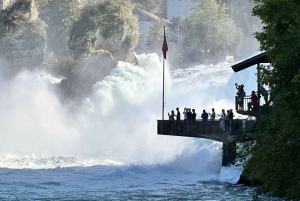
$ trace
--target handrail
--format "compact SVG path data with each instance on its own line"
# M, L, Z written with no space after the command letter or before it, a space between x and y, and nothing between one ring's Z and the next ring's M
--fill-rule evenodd
M3 11L0 16L0 21L5 17L6 17L9 12L16 6L18 2L23 1L21 0L14 0L14 1L10 3L10 5L6 7Z
M238 100L238 96L235 96L235 110L238 111L247 111L248 109L248 103L251 102L251 96L247 96L243 97L243 104L242 106L244 107L240 108L239 109ZM262 96L257 97L261 100L259 102L260 104L256 106L262 106L266 104L264 98L262 98ZM259 109L258 107L257 109Z
M254 121L252 120L240 119L232 119L234 120L227 119L219 120L221 119L213 120L207 120L205 123L202 119L198 119L194 121L190 120L191 121L185 120L158 120L157 134L161 134L176 133L178 134L183 133L208 134L212 134L214 133L219 134L226 133L230 134L234 134L238 132L245 131L251 129L253 126Z

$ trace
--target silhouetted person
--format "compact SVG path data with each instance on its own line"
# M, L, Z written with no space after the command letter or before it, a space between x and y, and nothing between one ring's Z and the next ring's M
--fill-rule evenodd
M176 109L177 112L176 117L176 126L178 131L182 130L179 128L181 127L180 124L180 112L178 106Z
M251 96L251 102L248 103L248 110L249 112L251 108L253 111L253 108L252 107L256 105L258 102L258 98L255 93L255 91L252 91Z
M170 125L170 130L173 131L173 124L175 116L174 111L173 109L171 112L171 114L168 113Z
M195 109L192 109L191 119L192 123L192 129L195 130L196 126L196 118L197 114L195 113Z
M187 131L187 116L188 108L185 107L183 112L184 116L184 121L185 131Z
M207 127L207 125L208 113L205 112L207 111L203 110L203 113L201 114L203 129L204 127L204 131L206 131Z
M229 120L233 120L234 115L232 109L230 109L229 112Z
M209 113L211 123L212 131L214 132L215 129L214 128L215 114L215 110L216 109L212 108L212 113Z
M192 121L192 115L191 108L189 108L187 114L187 130L190 131L191 131Z
M245 94L244 87L243 83L242 85L237 85L239 84L235 83L236 89L238 90L236 94L237 94L238 110L243 110L243 101Z
M223 108L220 116L219 114L220 118L220 127L221 131L225 131L225 115L226 117L225 111Z
M229 117L230 111L228 110L226 111L225 120L225 130L228 131L229 129Z
M176 120L180 120L180 112L178 106L176 109L177 112L176 116Z
M168 112L169 120L174 120L175 117L174 110L172 110L170 115Z

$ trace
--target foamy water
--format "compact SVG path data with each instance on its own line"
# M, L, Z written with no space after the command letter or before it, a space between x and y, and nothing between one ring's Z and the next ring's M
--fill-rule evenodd
M234 189L228 190L230 185L235 185L242 170L234 166L228 167L221 167L222 153L222 144L211 140L156 135L156 120L161 119L162 103L162 63L156 54L138 55L139 67L120 61L116 68L102 81L93 85L93 94L86 98L76 111L69 112L68 105L62 105L55 94L55 86L60 80L43 71L22 72L11 80L7 80L1 74L0 117L0 171L1 177L0 198L10 200L14 197L25 200L40 199L74 200L78 199L97 200L105 198L118 199L176 199L180 198L205 200L209 199L222 200L248 200L253 194L253 189L236 185L237 193L233 195ZM182 110L185 107L195 108L199 119L202 109L209 111L213 106L219 114L222 108L227 109L234 108L235 82L244 84L247 93L256 88L254 70L238 74L234 74L229 63L214 65L197 65L192 68L172 70L166 64L166 98L165 113L178 107ZM203 193L197 194L197 189Z

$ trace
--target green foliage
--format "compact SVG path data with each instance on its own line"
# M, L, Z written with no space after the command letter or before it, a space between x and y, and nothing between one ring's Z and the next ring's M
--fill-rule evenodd
M157 8L158 9L154 10L154 12L156 15L165 19L167 19L167 0L160 0L159 2L158 0Z
M162 54L162 47L164 36L164 30L165 22L161 21L157 22L153 22L150 27L148 38L148 44L147 44L150 51L153 52L157 53L158 55ZM171 42L167 41L168 45L170 45L170 43Z
M131 0L132 4L136 7L147 11L150 12L152 12L156 7L157 9L157 6L160 1L158 0Z
M253 11L254 15L259 16L264 24L263 31L255 34L261 45L261 49L266 51L269 59L272 63L272 67L268 66L260 66L260 79L261 84L266 84L270 86L274 104L271 110L258 120L258 124L254 134L256 140L254 146L249 153L252 156L246 166L250 179L260 179L263 183L259 189L258 193L271 193L278 196L284 196L296 200L300 200L300 174L298 169L300 164L300 131L299 127L300 117L300 104L299 106L300 92L299 76L300 68L300 58L298 54L300 50L300 5L296 1L282 0L255 0L256 5Z
M187 55L192 58L197 58L205 56L212 56L225 55L229 53L233 53L240 46L242 39L242 32L234 23L230 18L227 13L227 8L225 3L219 3L215 0L203 0L193 11L186 19L183 24L183 29L185 41Z
M53 52L57 57L64 56L68 55L68 48L69 32L74 22L78 17L80 13L79 4L78 0L65 0L61 1L55 0L39 0L40 10L40 15L41 19L45 21L48 27L47 30L47 51Z
M0 54L5 57L12 62L14 62L14 59L18 59L17 55L22 56L26 56L26 54L30 54L36 47L40 47L44 45L45 33L45 24L41 20L31 21L28 16L21 10L14 11L8 16L0 23Z
M34 0L35 6L39 9L43 6L47 4L48 2L48 0Z
M68 77L69 74L70 76L72 69L73 71L73 68L75 64L75 60L74 58L70 56L68 56L64 57L59 58L59 60L55 63L54 67L55 71L57 71L58 74L61 75Z
M132 14L132 6L126 2L124 2L121 0L108 0L103 3L94 4L89 6L85 6L82 10L82 12L79 18L72 26L70 33L70 43L69 48L72 52L73 55L77 58L90 53L93 50L98 50L103 49L108 51L113 54L120 50L114 47L119 43L120 43L125 52L129 51L135 47L137 43L137 27L136 18Z
M176 67L179 68L183 66L181 66L183 61L184 61L184 57L182 55L179 50L176 49L175 52L174 50L170 56L172 59L171 64L172 62L172 67Z
M170 27L174 30L180 29L181 31L183 20L184 22L184 17L182 15L178 15L178 16L171 18L173 19L169 22L171 23Z

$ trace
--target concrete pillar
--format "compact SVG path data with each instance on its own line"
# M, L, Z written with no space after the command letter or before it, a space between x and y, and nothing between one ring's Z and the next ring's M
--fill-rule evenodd
M236 142L230 142L226 143L223 143L223 148L222 146L223 151L222 160L222 166L228 166L232 164L234 164L236 157Z

